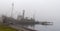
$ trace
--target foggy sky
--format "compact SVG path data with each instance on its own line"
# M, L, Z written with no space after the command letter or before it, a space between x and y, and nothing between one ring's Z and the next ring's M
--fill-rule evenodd
M14 8L13 15L15 18L18 14L22 15L22 10L23 10L27 11L25 13L25 17L33 17L33 14L35 14L35 19L38 20L42 21L45 20L52 21L57 20L59 21L60 19L59 20L60 16L60 0L4 0L0 0L0 15L4 14L10 16L11 15L12 7L12 2L14 1ZM55 22L56 22L57 21L55 21Z

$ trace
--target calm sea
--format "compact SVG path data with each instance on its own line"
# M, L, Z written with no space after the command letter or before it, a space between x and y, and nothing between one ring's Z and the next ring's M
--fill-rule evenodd
M53 25L47 25L49 26L43 25L38 25L32 26L28 26L28 28L34 29L38 31L60 31L60 26L59 26L55 24Z

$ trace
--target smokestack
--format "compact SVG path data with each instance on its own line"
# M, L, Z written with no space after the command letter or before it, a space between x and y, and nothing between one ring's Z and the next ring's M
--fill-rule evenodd
M23 10L23 19L25 15L25 10Z

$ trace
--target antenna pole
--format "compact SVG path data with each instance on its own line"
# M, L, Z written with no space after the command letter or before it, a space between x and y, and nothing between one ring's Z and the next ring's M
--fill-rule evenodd
M25 14L25 10L23 10L23 18L23 20L25 15L24 14Z
M33 14L33 18L35 21L35 14Z
M14 7L14 2L12 2L12 6L11 17L13 17L13 13Z

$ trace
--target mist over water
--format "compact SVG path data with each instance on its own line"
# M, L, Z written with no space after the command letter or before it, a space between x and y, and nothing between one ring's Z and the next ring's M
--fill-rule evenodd
M51 26L45 26L39 25L35 25L35 29L39 30L40 31L60 31L60 0L4 0L0 0L0 15L4 15L2 14L9 16L11 16L12 6L13 5L11 5L13 1L14 1L14 8L13 13L13 17L16 18L18 14L22 15L22 10L25 10L25 17L29 17L29 18L33 17L33 14L35 14L35 17L36 21L49 21L53 22L53 25Z

